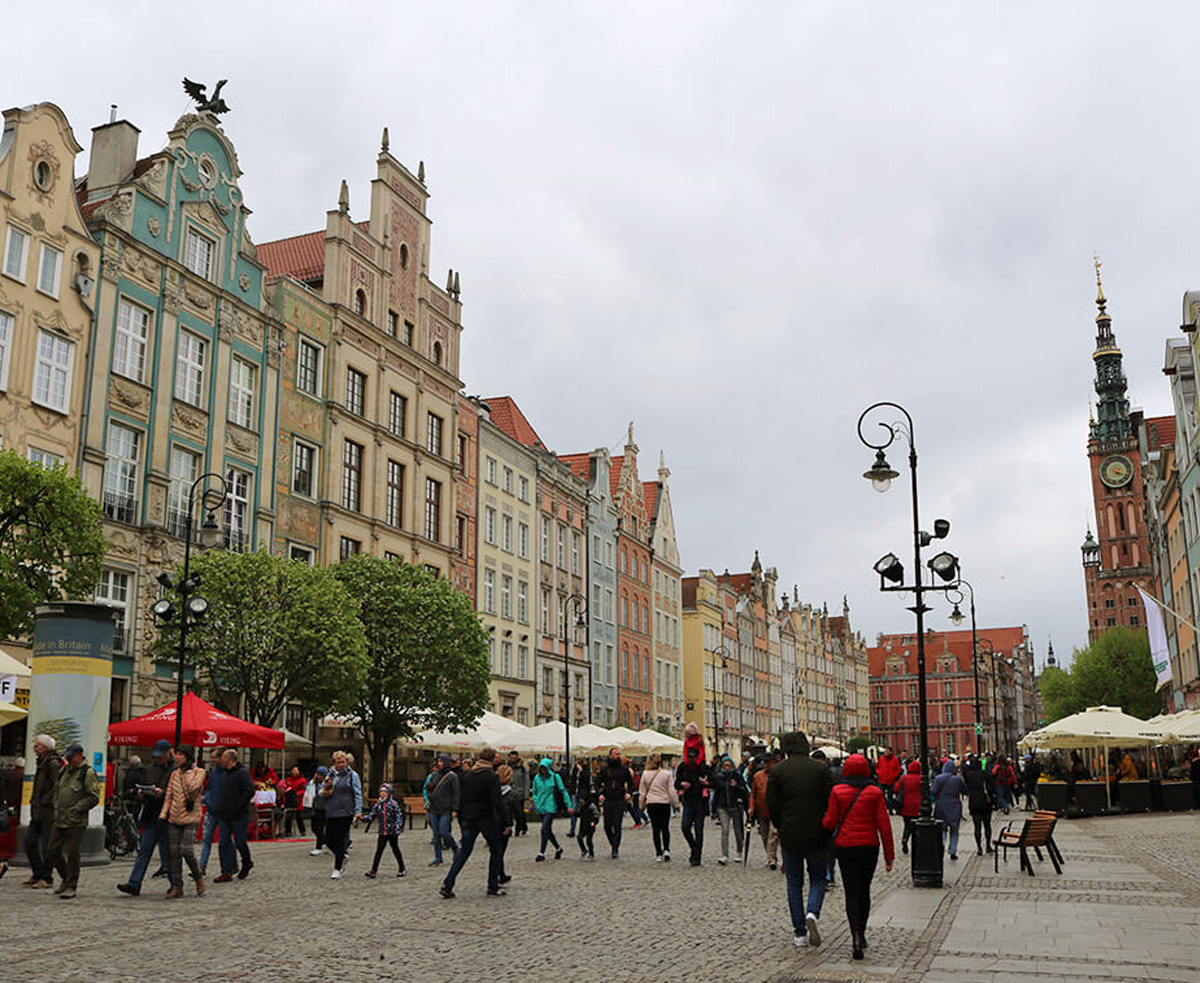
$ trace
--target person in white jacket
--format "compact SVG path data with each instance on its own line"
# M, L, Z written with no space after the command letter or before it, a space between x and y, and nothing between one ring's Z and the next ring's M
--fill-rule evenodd
M650 820L657 862L670 861L670 843L669 822L673 809L678 808L679 802L672 770L664 768L661 753L649 755L640 780L639 791L643 806Z

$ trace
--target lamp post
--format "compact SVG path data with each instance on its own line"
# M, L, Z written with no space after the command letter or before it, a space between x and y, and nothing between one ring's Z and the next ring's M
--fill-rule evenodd
M877 561L874 568L880 579L880 590L913 592L914 604L909 608L916 616L919 730L921 770L920 815L913 823L912 880L915 887L941 887L943 882L942 823L932 818L930 788L924 624L924 615L929 609L924 602L925 591L944 589L931 584L928 588L922 582L922 548L948 535L950 527L948 520L935 520L933 534L920 530L917 467L913 421L907 410L895 402L882 401L871 405L860 416L856 427L860 441L876 453L873 465L863 476L869 480L876 491L885 492L899 475L887 462L885 451L899 435L904 436L909 446L909 459L914 560L914 583L903 585L904 573L902 561L891 552ZM882 443L875 443L864 435L863 424L869 414L880 408L891 408L903 414L904 422L878 422L885 434ZM929 561L930 570L948 586L952 586L958 571L958 559L948 552L941 552Z
M570 657L571 643L568 639L564 655L564 690L566 701L566 710L564 719L565 731L564 751L568 771L571 767L570 744L571 690L570 677ZM574 630L575 634L575 644L581 644L578 640L582 633L585 658L587 657L586 619L587 611L587 601L583 594L576 592L567 597L567 602L573 605L575 612Z
M709 650L709 654L715 658L720 656L720 684L718 688L716 674L716 662L712 662L714 681L713 690L718 699L714 701L715 718L714 723L714 733L715 758L719 759L722 752L721 747L721 736L723 716L725 673L727 668L727 658L729 653L726 647L722 644L713 649Z
M970 596L969 606L972 637L972 662L974 697L974 727L976 739L976 751L982 760L983 750L983 729L981 716L978 665L978 642L974 594L972 585L960 576L959 583L967 588ZM962 595L960 591L949 619L956 626L961 625L963 618L959 605Z
M182 720L182 702L184 694L184 672L186 656L186 640L189 625L201 620L208 611L209 601L196 592L200 583L199 575L194 577L189 573L196 491L202 488L201 505L205 515L200 527L203 545L213 546L219 529L215 514L228 498L228 488L222 475L208 472L195 479L188 491L184 529L185 545L182 576L177 584L166 570L161 572L156 579L163 588L176 591L179 598L180 616L177 662L177 689L175 731L175 747L181 746ZM162 597L152 607L153 614L165 624L175 617L175 606L168 598ZM209 479L215 479L216 487L208 487Z

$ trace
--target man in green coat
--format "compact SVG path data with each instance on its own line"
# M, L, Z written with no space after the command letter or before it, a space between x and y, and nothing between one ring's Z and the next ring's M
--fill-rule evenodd
M88 812L100 801L99 784L96 774L85 762L83 746L73 743L65 752L65 763L59 773L54 802L54 828L51 833L49 845L50 861L63 879L56 892L61 899L75 899L80 869L80 846L84 831L88 824Z

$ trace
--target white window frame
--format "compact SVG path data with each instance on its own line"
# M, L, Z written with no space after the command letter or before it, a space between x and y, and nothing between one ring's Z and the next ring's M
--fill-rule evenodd
M137 494L141 447L143 435L141 431L110 419L108 423L106 438L106 461L104 469L102 503L104 515L120 522L136 522L138 498Z
M206 339L189 331L181 330L177 341L176 370L174 393L174 398L193 406L201 408L205 407L205 364L207 356L208 343Z
M151 314L149 309L122 296L118 303L112 372L140 383L145 380L145 361Z
M231 422L246 429L255 429L255 398L257 378L257 366L247 360L234 355L231 360L228 403L228 417Z
M386 480L385 521L388 525L398 528L403 528L403 493L405 473L404 465L400 462L389 458L386 465Z
M293 438L292 472L290 486L291 493L309 499L316 499L318 490L319 458L320 447L298 438ZM308 461L308 488L305 490L297 486L297 479L301 473L299 465L302 455L307 455Z
M322 374L324 359L324 350L322 346L302 336L298 340L296 370L296 387L298 391L317 397L321 397L323 379ZM304 383L305 361L305 351L312 352L312 388L307 388Z
M217 244L215 239L200 232L195 227L189 227L186 231L185 236L183 264L186 269L207 281L211 281L216 256ZM207 250L200 250L201 245L206 246Z
M95 599L117 609L119 613L115 620L116 630L113 649L114 653L126 653L130 651L130 635L128 630L129 602L133 574L127 571L106 567L102 572L94 593Z
M242 552L250 549L252 545L250 518L250 510L252 477L250 473L236 468L228 468L226 475L226 483L228 494L225 504L223 529L226 549Z
M529 499L529 481L527 477L522 475L518 477L518 499L523 502L528 503Z
M424 530L425 538L433 542L440 542L442 497L442 483L432 478L427 477L425 485L424 514Z
M347 366L347 370L345 386L345 408L350 412L360 416L365 416L366 400L367 374L352 366Z
M443 453L444 439L444 419L431 411L427 411L427 431L426 450L430 453L440 457Z
M513 553L513 520L510 515L504 514L501 519L501 547L505 552Z
M496 476L497 472L497 463L495 458L487 457L485 460L485 481L490 484L495 485L497 484Z
M522 624L528 624L528 583L522 579L517 585L517 621Z
M28 462L37 464L43 468L49 468L62 466L64 462L63 456L54 452L50 451L31 445L27 445L26 455Z
M0 391L7 391L9 367L11 360L10 356L14 331L15 320L14 316L0 309Z
M39 264L37 286L39 292L56 299L58 298L62 274L63 251L42 241L39 252Z
M26 282L26 274L28 263L29 246L32 239L31 235L13 225L9 224L7 228L3 260L3 274L23 284ZM20 256L14 264L12 260L12 250L15 237L19 237L21 249Z
M491 568L484 568L483 587L482 605L484 613L495 614L495 571Z
M487 545L496 545L496 510L490 506L486 506L484 512L484 540Z
M406 396L394 390L389 390L388 423L388 430L393 436L404 438L406 433L407 405L408 400Z
M350 439L343 439L343 466L341 504L342 508L355 512L362 512L362 495L365 460L365 450L363 445Z
M186 535L187 503L190 488L200 473L201 455L187 448L176 445L171 448L170 467L170 481L168 493L168 513L167 520L168 532L181 538Z
M521 522L518 525L518 556L522 559L529 559L529 527L527 523Z
M73 342L43 329L39 329L34 370L33 402L64 413L69 412L71 397L73 363L75 346ZM56 383L60 384L62 392L56 392Z

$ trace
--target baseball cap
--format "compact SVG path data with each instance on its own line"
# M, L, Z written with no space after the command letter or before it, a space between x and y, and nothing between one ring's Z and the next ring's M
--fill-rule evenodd
M83 746L77 743L73 743L67 747L65 751L65 757L68 758L76 754L84 754L84 750Z
M165 755L171 750L171 746L170 742L164 739L160 739L153 745L152 752L153 755Z

